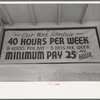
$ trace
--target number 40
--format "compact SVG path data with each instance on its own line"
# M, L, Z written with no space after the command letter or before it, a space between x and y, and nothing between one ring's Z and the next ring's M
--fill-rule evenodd
M16 45L18 43L18 39L16 38L12 39L14 38L9 38L11 39L7 42L11 45Z

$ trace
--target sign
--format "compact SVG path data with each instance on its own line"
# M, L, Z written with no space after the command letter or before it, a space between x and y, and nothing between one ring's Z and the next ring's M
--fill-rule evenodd
M1 62L2 63L6 64L7 63L14 63L12 64L19 63L34 63L47 64L51 63L52 64L65 63L69 63L96 62L100 62L100 45L98 33L96 27L80 27L78 28L50 28L32 29L6 29L4 33L4 38L2 43Z

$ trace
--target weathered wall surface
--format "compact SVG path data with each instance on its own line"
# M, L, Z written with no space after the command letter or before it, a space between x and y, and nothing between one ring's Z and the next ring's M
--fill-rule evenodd
M15 65L15 64L4 65L0 65L0 81L100 81L100 63L96 64L91 63L87 64L19 64ZM65 23L59 26L57 26L54 24L46 25L48 24L40 24L34 27L32 26L34 25L26 24L28 25L15 24L15 25L11 27L7 26L4 27L7 28L29 28L46 27L74 27L91 26L98 26L99 37L100 35L100 22L93 22L89 23L86 23L83 25L78 24L80 23L74 23L65 24Z
M1 36L1 25L0 27L0 38ZM0 40L0 46L1 44L1 38Z

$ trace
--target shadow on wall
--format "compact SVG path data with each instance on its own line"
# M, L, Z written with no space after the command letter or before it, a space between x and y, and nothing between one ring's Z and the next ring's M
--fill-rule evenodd
M52 77L51 81L100 81L100 73L85 73L87 72L79 73L73 73L65 72L65 71L62 67L61 69L56 71L56 72L53 73L53 79Z

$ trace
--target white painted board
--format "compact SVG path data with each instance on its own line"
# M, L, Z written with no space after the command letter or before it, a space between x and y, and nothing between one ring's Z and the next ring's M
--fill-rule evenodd
M72 28L50 28L32 29L11 29L5 30L5 31L2 48L1 57L1 62L2 64L11 63L15 64L16 63L36 63L45 64L53 63L51 64L66 63L70 63L77 62L75 63L86 62L100 62L100 48L98 32L96 27L76 27Z

